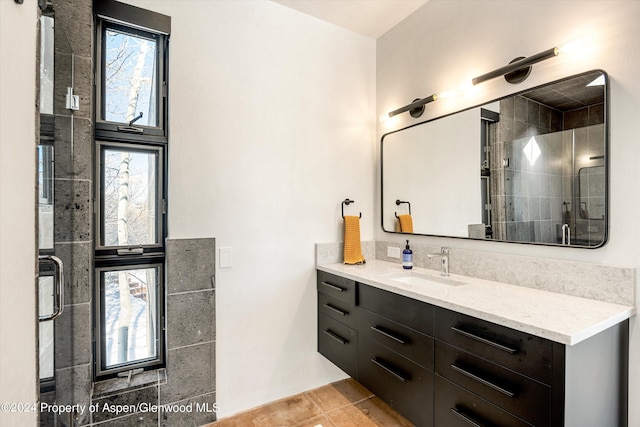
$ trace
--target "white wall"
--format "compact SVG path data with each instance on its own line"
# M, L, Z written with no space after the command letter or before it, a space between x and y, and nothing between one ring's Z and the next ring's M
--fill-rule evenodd
M35 134L35 105L37 0L26 0L22 6L12 1L0 1L0 403L35 403L37 399L36 348L35 229L35 169L36 165ZM0 410L0 426L25 426L37 424L37 412L7 413Z
M345 213L362 211L362 240L373 239L375 164L375 41L307 16L270 1L131 0L127 2L172 16L170 56L170 95L169 238L216 237L218 247L232 247L233 268L218 269L216 296L216 353L217 395L222 417L341 378L345 375L317 353L314 243L342 240L341 201L348 197L356 201Z
M385 136L383 144L384 182L383 192L384 230L393 231L397 222L395 212L406 213L407 207L394 205L397 199L411 202L413 231L417 233L469 237L468 224L482 224L481 197L481 184L478 171L481 163L480 156L480 108L474 108L461 113L431 122L429 126L417 126ZM451 170L457 170L455 176L451 175Z
M640 258L637 247L640 237L640 191L636 188L640 178L640 145L638 141L638 112L640 108L640 80L637 73L640 68L640 33L637 22L640 18L640 1L609 1L561 2L485 0L481 1L431 0L402 23L380 38L377 44L377 117L414 99L441 91L505 64L515 57L531 55L582 35L590 36L590 48L581 56L560 56L535 65L528 80L515 87L498 78L477 86L474 93L452 101L427 105L424 119L500 97L504 95L587 70L601 68L608 72L611 80L610 103L610 235L608 243L602 248L592 250L559 248L489 242L464 241L441 238L413 237L414 242L496 252L599 263L640 268ZM640 322L634 318L631 322L630 345L630 402L638 402L640 398ZM378 136L417 121L406 114L378 125ZM630 404L630 425L640 425L640 406ZM403 237L386 234L376 227L375 238L401 241Z

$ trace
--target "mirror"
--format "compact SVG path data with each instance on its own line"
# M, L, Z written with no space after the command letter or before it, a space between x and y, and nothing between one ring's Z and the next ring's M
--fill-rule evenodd
M491 102L385 134L381 140L382 183L382 229L388 232L592 248L603 246L607 237L607 153L608 149L607 112L607 74L597 70L573 76Z

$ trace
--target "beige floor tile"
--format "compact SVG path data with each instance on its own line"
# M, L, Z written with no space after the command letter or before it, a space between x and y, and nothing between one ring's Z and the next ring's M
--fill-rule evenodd
M335 425L324 415L322 415L322 416L309 420L302 424L295 426L298 427L335 427Z
M317 419L321 422L325 419L319 409L303 394L299 394L273 403L229 418L218 421L210 426L213 427L290 427L305 426L309 425L313 426L316 424L309 424L312 420Z
M357 408L364 412L368 412L369 418L376 422L376 425L380 427L410 427L414 425L399 414L392 408L377 397L372 398L367 400L356 405Z
M336 427L409 427L414 425L398 414L391 408L379 399L374 397L366 400L355 405L348 406L329 413L328 416Z
M410 427L412 424L354 380L351 378L275 402L216 422L203 427Z
M336 409L352 404L356 403L373 396L373 394L354 380L350 378L307 392L306 394L317 403L320 408L323 412L330 412Z

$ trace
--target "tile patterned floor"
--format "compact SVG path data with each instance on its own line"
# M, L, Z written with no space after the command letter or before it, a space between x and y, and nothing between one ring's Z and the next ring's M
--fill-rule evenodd
M412 424L354 380L350 378L320 388L289 397L243 413L215 422L203 427L410 427Z

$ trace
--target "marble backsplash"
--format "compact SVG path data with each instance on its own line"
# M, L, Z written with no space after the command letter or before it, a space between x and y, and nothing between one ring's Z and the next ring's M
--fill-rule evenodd
M449 268L451 274L457 274L580 297L626 305L635 305L635 269L590 263L504 254L451 248L449 256ZM401 259L387 257L387 247L399 247L402 251L402 245L396 242L374 241L362 242L363 253L367 259L376 259L401 264ZM440 263L438 258L429 259L427 253L440 253L440 247L412 243L414 266L440 271ZM342 243L316 244L316 264L324 264L342 262Z
M336 243L320 243L316 244L316 265L335 263L339 263L343 262L344 246L343 242L338 242ZM376 259L376 241L361 241L362 251L365 261L368 259Z

